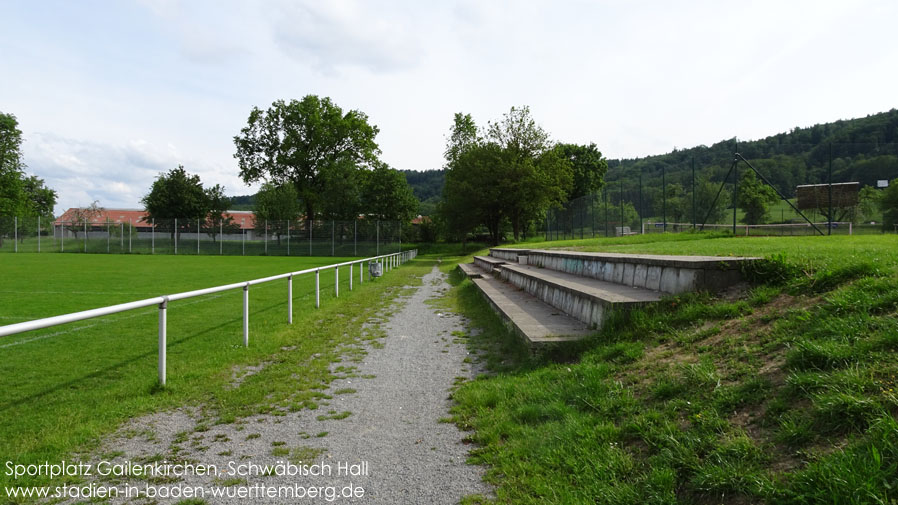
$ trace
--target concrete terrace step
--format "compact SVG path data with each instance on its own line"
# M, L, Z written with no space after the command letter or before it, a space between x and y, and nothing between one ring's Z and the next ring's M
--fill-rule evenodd
M581 339L592 333L587 324L573 318L506 283L492 277L472 278L472 280L489 303L515 332L531 345L536 346L552 343L567 342Z
M491 249L490 255L498 257L527 256L527 264L598 280L675 294L699 290L718 291L742 281L740 266L760 258L741 257L681 256L584 252L560 250Z
M601 328L613 310L626 310L658 301L663 297L661 293L643 288L637 288L556 271L525 265L506 264L498 268L498 274L502 279L519 288L549 305L597 329Z
M495 268L508 262L505 260L499 259L487 256L474 256L474 265L488 272L492 272Z
M465 264L459 263L458 267L467 277L472 278L479 278L483 277L486 273L484 270L478 267L473 264Z

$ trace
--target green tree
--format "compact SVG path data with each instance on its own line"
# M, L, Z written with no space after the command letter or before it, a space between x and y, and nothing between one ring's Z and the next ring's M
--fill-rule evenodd
M549 206L561 204L570 192L573 181L573 173L570 162L559 150L550 145L548 133L539 126L530 114L529 107L525 106L520 108L513 107L496 123L489 123L485 136L488 142L495 144L502 150L499 164L494 167L495 177L494 183L501 188L503 214L509 219L515 240L520 240L521 234L532 220L540 218Z
M404 174L391 168L387 164L378 162L375 165L373 170L363 172L362 208L366 215L372 218L380 220L396 220L406 223L416 216L418 208L418 202L407 182Z
M72 232L75 238L78 238L78 233L85 230L89 230L93 223L97 222L103 214L105 210L96 200L86 207L76 207L69 215L71 219L65 226Z
M695 196L695 220L697 225L708 224L714 224L723 222L725 215L727 204L731 199L731 193L726 188L720 189L721 183L711 181L707 175L698 176L696 183ZM690 199L689 203L690 207L692 203ZM714 198L717 197L716 203Z
M897 223L898 225L898 179L893 179L887 188L883 190L879 202L879 206L883 217L883 231L894 231Z
M769 205L776 202L778 197L774 189L769 186L757 177L753 170L745 170L741 175L738 188L737 203L738 207L743 210L743 214L742 222L749 225L766 223L768 209Z
M571 189L567 197L569 201L599 191L604 184L604 178L608 169L608 163L594 143L588 145L566 144L558 144L557 148L563 157L571 163L573 179Z
M207 234L215 241L219 233L223 234L234 233L239 230L239 225L235 223L232 215L227 212L231 204L231 199L225 195L225 188L219 184L205 190L209 210L203 225Z
M53 217L57 198L57 194L55 190L45 186L44 180L34 176L30 176L23 179L22 187L27 206L30 214L50 219Z
M7 216L22 215L26 209L26 204L23 193L24 165L21 152L22 134L18 127L18 122L14 115L0 112L0 215Z
M298 195L295 188L292 184L284 184L279 186L272 183L264 183L257 194L255 200L254 217L257 227L268 225L269 233L275 234L279 246L281 242L281 236L287 234L290 228L294 224L301 214L301 208Z
M450 240L461 240L464 249L468 235L482 220L482 214L478 200L478 194L473 190L478 184L477 177L481 175L474 170L472 164L476 163L476 156L483 153L473 153L481 144L478 135L478 129L470 114L455 113L444 156L446 160L442 200L437 207L437 224L445 230Z
M338 161L331 169L322 173L322 193L328 197L322 201L320 206L322 218L335 220L352 220L357 219L359 214L367 210L363 209L362 196L365 171L359 169L349 159Z
M173 240L177 232L194 230L198 221L205 221L209 215L210 205L208 196L202 185L199 176L187 173L183 166L179 165L177 169L173 169L166 173L160 174L153 183L148 194L141 198L148 216L143 219L147 221L155 220L157 228L170 232ZM174 223L175 218L179 220L176 231Z
M355 109L345 113L327 97L322 99L314 95L307 95L300 101L276 101L265 112L254 107L249 115L248 123L234 139L241 176L245 182L267 181L279 186L288 183L292 184L305 206L307 219L311 221L322 202L332 197L324 192L324 174L349 164L359 167L373 163L379 151L375 138L379 130L376 126L370 125L366 114Z
M858 222L871 222L881 220L881 213L879 205L883 192L871 186L865 186L860 189L856 217Z

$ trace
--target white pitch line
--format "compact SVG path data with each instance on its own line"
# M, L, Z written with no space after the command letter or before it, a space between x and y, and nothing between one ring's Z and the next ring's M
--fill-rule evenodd
M142 310L137 313L132 315L109 319L101 319L95 323L53 333L39 336L2 345L0 345L0 349L6 348L31 342L71 333L90 328L103 324L108 324L150 314L150 310L146 311ZM189 302L180 303L174 302L170 308L187 306L223 297L223 295L215 295L206 298Z

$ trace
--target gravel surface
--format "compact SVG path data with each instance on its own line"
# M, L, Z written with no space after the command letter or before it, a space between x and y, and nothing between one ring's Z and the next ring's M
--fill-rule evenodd
M467 332L467 321L461 316L444 312L425 302L441 296L449 288L444 275L434 268L412 295L397 300L397 311L378 327L387 337L374 341L361 363L343 363L359 368L352 375L331 382L329 405L279 416L264 415L252 417L233 424L210 426L207 431L192 431L198 413L191 409L156 414L132 421L104 445L102 452L116 451L115 462L151 460L163 458L173 462L190 461L217 466L219 473L214 477L191 474L177 479L152 479L149 486L182 493L178 496L114 500L110 503L175 503L189 496L183 493L187 487L203 486L206 503L321 503L452 504L469 494L492 495L492 489L482 481L483 468L465 464L471 446L463 442L464 435L452 424L439 421L449 415L451 387L462 378L471 378L480 371L464 361L469 355L464 342L452 332ZM229 468L249 469L250 465L299 464L301 458L310 470L320 470L324 475L279 475L288 468L275 468L275 475L264 475L261 469L249 477L227 475ZM212 486L235 493L244 493L243 497L211 497ZM138 486L142 494L148 482L124 479ZM357 497L343 498L348 486L352 487ZM280 492L281 496L265 497L268 492ZM190 431L188 438L176 434Z

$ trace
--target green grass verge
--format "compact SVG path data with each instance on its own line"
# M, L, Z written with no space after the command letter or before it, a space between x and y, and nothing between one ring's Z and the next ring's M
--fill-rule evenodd
M339 300L334 297L334 271L321 274L321 309L314 309L314 275L294 278L294 325L286 324L286 279L250 288L250 346L242 347L242 294L240 290L170 303L168 318L168 385L160 389L157 380L157 311L153 307L0 339L0 460L23 464L56 461L88 451L130 417L191 404L202 414L201 427L259 413L278 415L305 408L316 408L325 395L322 391L336 375L328 370L341 355L362 352L351 346L363 338L362 324L381 317L386 302L404 286L417 284L433 263L418 261L386 273L383 278L358 284L359 269L354 269L354 291L349 290L347 268L341 269ZM2 321L7 323L254 278L336 262L338 258L207 257L18 254L6 256L0 264ZM0 486L42 484L44 479L15 480L0 471ZM342 367L336 374L352 374L351 367Z
M667 298L664 303L612 319L601 333L578 345L532 356L500 323L471 283L456 276L450 302L484 330L469 341L482 351L494 373L460 385L455 392L454 420L477 446L470 461L488 466L487 480L497 485L496 503L670 503L893 503L898 497L898 328L898 238L886 236L775 239L674 236L625 238L564 244L587 250L673 254L753 255L772 258L754 273L760 282L743 296L723 300L704 293ZM559 246L554 242L529 247Z

